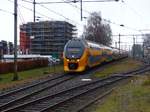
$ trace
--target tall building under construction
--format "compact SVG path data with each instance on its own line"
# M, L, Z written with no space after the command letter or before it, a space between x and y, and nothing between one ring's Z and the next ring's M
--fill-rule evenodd
M20 28L20 49L24 55L25 54L28 53L26 52L33 54L50 55L52 55L56 57L58 56L59 57L61 56L65 45L67 41L71 39L75 36L76 36L75 32L76 32L75 26L65 21L43 21L39 22L30 22L26 24L21 25Z

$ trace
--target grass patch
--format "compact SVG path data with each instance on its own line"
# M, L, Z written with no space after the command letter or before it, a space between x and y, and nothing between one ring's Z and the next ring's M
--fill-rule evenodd
M108 97L106 101L101 105L97 106L95 110L91 112L150 112L150 106L149 108L150 100L150 85L148 86L143 86L143 83L149 78L146 76L138 76L140 77L136 78L129 83L130 84L125 85L122 87L117 88L113 93L113 94Z
M143 82L143 86L150 86L150 76L147 76L147 79Z
M141 62L133 60L133 59L128 58L128 59L123 60L116 64L110 66L106 68L102 71L100 72L96 72L94 75L94 76L99 77L104 77L109 75L114 74L125 72L131 70L132 70L141 66L142 65Z
M25 71L19 72L18 71L19 80L17 81L12 81L13 77L13 73L4 74L0 74L0 89L7 88L18 84L28 82L26 81L31 81L40 77L46 76L47 74L54 73L62 72L63 70L63 66L61 65L56 65L58 66L53 67L55 66L50 67L46 67L35 69Z

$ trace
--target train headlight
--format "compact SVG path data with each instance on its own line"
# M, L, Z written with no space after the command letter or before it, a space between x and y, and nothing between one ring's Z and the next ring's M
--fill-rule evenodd
M66 60L69 62L69 59Z
M77 63L78 62L81 60L77 59Z

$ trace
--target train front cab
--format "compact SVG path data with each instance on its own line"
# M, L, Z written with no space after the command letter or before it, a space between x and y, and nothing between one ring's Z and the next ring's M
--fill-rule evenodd
M86 49L80 59L66 59L68 58L64 57L64 71L67 72L80 72L85 71L85 70L87 66L86 67L87 63L87 52Z
M85 43L84 45L84 41L80 40L73 40L69 42L68 42L65 47L64 52L64 71L67 72L81 72L85 70L86 68L87 62L88 48L87 50Z

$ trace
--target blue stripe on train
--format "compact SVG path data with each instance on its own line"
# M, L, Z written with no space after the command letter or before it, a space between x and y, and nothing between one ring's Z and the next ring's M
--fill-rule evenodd
M89 64L93 64L101 60L103 56L104 57L105 56L99 55L97 56L90 56L88 60ZM105 55L106 60L108 61L112 61L113 57L112 59L112 55Z
M96 56L89 56L89 60L88 58L89 64L93 64L97 62L98 60L99 62L102 56L100 55Z

